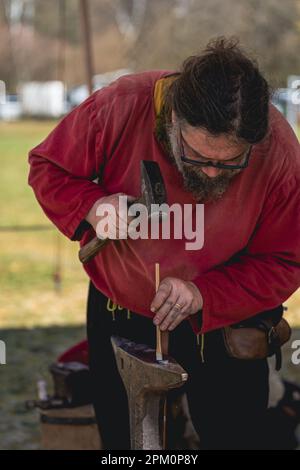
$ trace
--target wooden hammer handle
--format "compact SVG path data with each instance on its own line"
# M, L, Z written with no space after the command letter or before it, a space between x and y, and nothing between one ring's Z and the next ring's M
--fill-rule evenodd
M106 245L110 240L109 238L103 239L99 239L98 237L94 237L92 240L82 247L79 251L79 259L83 264L89 261L100 251L102 247Z

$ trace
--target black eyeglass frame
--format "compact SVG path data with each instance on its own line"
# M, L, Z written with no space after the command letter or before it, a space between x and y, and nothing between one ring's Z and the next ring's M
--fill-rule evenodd
M250 156L252 149L253 145L250 145L249 149L247 150L244 163L239 165L238 164L234 165L230 165L223 163L218 163L220 162L215 163L211 162L202 162L195 160L187 158L185 155L183 144L183 138L181 130L180 131L180 150L181 154L180 157L183 162L194 165L198 166L207 167L212 167L220 169L232 170L237 169L244 169L248 167Z

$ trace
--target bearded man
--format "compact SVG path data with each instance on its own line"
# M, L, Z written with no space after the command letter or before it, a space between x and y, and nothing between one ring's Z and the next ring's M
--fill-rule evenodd
M190 375L185 387L191 418L203 449L263 449L264 419L268 401L268 367L266 359L242 361L227 354L223 338L223 328L266 312L276 315L282 308L282 303L300 286L300 153L297 138L283 116L271 105L269 86L255 62L242 51L236 42L220 38L208 44L203 52L186 60L178 73L168 70L150 71L124 76L94 94L62 120L46 140L31 151L29 183L45 213L68 238L85 244L94 237L98 221L97 210L105 202L118 208L118 195L125 194L135 198L140 195L140 161L144 159L158 162L165 182L169 204L204 204L204 247L193 251L185 249L185 239L120 239L107 245L84 267L90 278L87 326L95 411L104 445L106 449L126 449L130 447L128 408L126 393L117 369L109 337L114 334L155 347L156 333L153 323L170 332L169 352ZM154 265L160 263L161 282L155 294ZM118 214L117 226L125 214Z

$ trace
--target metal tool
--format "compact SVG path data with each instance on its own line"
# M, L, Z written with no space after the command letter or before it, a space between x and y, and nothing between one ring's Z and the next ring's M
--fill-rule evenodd
M164 183L158 163L153 161L141 160L141 195L137 200L130 202L129 207L133 204L136 203L144 204L148 210L149 218L157 216L161 219L164 214L164 210L160 210L158 213L152 205L160 205L166 202L166 192ZM85 263L89 261L111 240L109 238L101 239L95 237L80 249L79 254L79 258L82 263Z
M147 450L160 450L164 448L163 435L163 429L164 425L163 418L165 401L167 392L172 389L181 387L186 382L188 375L185 371L174 359L169 356L167 358L167 362L160 362L156 361L156 351L143 344L137 344L129 340L112 335L111 340L119 372L127 392L130 417L130 425L131 449L136 450L146 449Z

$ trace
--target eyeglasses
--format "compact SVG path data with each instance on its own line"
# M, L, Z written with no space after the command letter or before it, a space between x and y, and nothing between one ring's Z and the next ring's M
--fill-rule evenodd
M184 139L182 135L181 128L180 131L180 144L181 160L186 163L198 166L207 167L214 167L214 168L231 170L238 169L245 169L248 165L250 156L252 148L252 144L247 151L240 155L230 160L225 160L231 163L222 163L220 162L214 163L210 161L204 157L198 154L196 159L186 157L183 142L187 144ZM241 163L234 163L239 161Z

